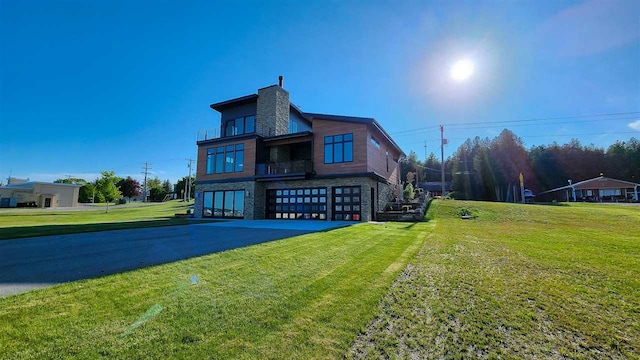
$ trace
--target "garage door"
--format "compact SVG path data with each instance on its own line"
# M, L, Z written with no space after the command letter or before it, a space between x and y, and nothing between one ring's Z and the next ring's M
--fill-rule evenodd
M267 190L267 202L268 204L266 217L270 219L309 220L327 220L327 188L321 187L319 188L303 188L273 189Z

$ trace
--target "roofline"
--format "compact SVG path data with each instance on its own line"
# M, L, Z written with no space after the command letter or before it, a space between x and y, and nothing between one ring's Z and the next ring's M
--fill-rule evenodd
M573 184L564 186L549 190L539 193L539 195L553 192L568 189L570 189L576 186L580 185L597 180L611 180L635 186L640 186L640 184L631 182L628 181L615 179L603 176L599 176L599 177L581 181Z
M47 185L64 186L71 187L82 187L82 185L73 184L57 183L50 182L32 181L28 181L30 182L26 182L17 184L9 184L1 187L4 188L20 188L25 186L23 185L32 185L36 184Z
M211 104L210 107L216 111L221 112L226 109L233 107L242 105L247 104L252 102L258 98L257 93L248 95L220 102Z
M357 123L369 125L373 125L392 145L395 149L399 151L401 156L406 156L406 154L392 138L377 121L373 118L362 117L348 116L336 115L313 113L306 113L304 114L312 119L316 118L319 119L334 121L339 121Z

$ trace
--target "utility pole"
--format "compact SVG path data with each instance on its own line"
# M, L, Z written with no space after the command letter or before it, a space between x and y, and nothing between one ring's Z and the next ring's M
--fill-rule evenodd
M147 162L145 162L144 165L142 174L144 174L143 194L143 202L147 202L147 179L149 170L151 170L150 164Z
M445 143L444 134L444 129L443 125L440 125L441 137L441 180L442 184L441 187L442 194L442 198L444 201L445 189L445 182L444 161L444 147Z
M424 156L425 162L424 162L426 166L427 154L427 142L425 139L424 146L424 150L425 158Z
M185 186L186 188L186 201L189 202L190 200L191 180L191 175L192 165L191 165L194 160L192 159L184 159L188 161L189 175Z

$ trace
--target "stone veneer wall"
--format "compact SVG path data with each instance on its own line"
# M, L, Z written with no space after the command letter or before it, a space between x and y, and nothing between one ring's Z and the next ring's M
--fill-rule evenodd
M252 181L246 181L242 182L217 183L205 184L196 184L195 186L196 198L194 204L194 218L202 218L203 209L204 191L214 191L237 190L245 190L245 198L244 205L245 219L264 219L264 210L265 194L263 184Z
M258 94L256 114L256 128L268 129L268 131L263 131L263 135L268 136L274 136L287 134L289 130L289 117L290 109L289 93L278 85L274 85L258 90Z
M367 177L346 177L348 178L325 179L298 180L271 182L257 182L251 181L228 183L196 184L196 197L194 209L194 215L197 219L202 217L203 205L203 191L245 190L245 219L264 219L266 214L266 190L271 189L325 187L328 191L327 200L327 218L332 219L332 188L344 186L361 186L361 215L362 221L369 221L373 220L370 203L370 189L374 188L377 194L375 210L380 211L394 197L393 186L383 182L378 182Z

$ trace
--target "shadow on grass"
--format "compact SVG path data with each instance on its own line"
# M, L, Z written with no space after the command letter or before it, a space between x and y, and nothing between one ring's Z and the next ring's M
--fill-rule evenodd
M551 206L569 206L569 204L562 202L537 202L531 205Z
M134 221L107 223L77 224L57 225L28 226L0 228L0 240L14 239L41 236L69 234L91 232L128 229L145 228L169 226L186 225L190 223L189 219L183 218L165 218L163 219Z

